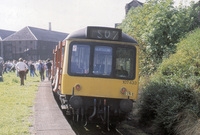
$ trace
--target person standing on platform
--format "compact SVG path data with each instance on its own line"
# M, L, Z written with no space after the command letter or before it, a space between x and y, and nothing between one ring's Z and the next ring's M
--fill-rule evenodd
M32 63L34 66L34 73L38 78L38 75L36 73L36 64L34 62Z
M3 80L3 74L2 76L3 70L3 62L0 62L0 82L4 81Z
M20 78L21 85L24 85L24 79L27 69L28 71L28 66L24 63L22 58L19 58L19 61L16 65L16 67L18 71Z
M25 60L22 61L27 65L28 69L26 71L25 76L25 80L26 80L29 69L29 66L27 61Z
M44 65L41 60L39 60L39 64L38 67L40 75L41 80L42 82L45 78L44 77Z
M6 72L7 74L7 68L8 66L7 61L3 64L4 70L3 68L3 73Z
M47 66L48 76L48 80L50 80L51 74L51 70L52 62L51 64L50 59L47 59L46 68Z
M35 71L35 67L33 63L31 61L30 63L30 67L29 65L30 69L30 76L33 77L34 77Z

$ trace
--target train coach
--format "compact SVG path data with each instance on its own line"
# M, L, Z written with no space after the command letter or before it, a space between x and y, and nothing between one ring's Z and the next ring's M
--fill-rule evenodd
M74 116L72 117L77 121L81 120L86 122L94 120L101 120L107 127L109 131L110 124L114 125L124 119L128 113L132 112L133 106L133 102L137 99L138 91L138 81L139 77L138 58L139 47L135 39L123 33L121 29L102 27L95 27L89 26L85 28L72 33L63 41L59 43L53 51L53 64L52 81L53 91L59 94L61 102L61 108L66 110L66 114Z

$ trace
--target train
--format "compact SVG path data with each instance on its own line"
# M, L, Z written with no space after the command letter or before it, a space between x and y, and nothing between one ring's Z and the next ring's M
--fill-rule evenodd
M87 26L87 27L74 32L70 33L66 39L60 42L53 51L53 66L51 80L53 90L59 97L61 104L61 108L69 115L73 116L73 121L84 121L85 125L89 122L95 120L100 121L105 124L108 130L110 129L110 124L115 125L125 119L127 115L133 110L133 104L137 99L138 94L139 76L139 45L135 39L123 33L121 29L106 27Z

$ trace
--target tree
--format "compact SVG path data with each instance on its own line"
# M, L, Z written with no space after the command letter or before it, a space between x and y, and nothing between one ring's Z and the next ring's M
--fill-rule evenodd
M200 25L198 19L198 15L199 7L192 3L191 6L175 8L172 0L148 0L143 7L139 7L131 9L122 23L120 27L123 31L136 39L140 45L140 71L143 73L140 75L146 75L155 71L157 66L162 62L163 57L167 57L176 51L176 43L178 43L180 38L184 36L188 32L194 29Z

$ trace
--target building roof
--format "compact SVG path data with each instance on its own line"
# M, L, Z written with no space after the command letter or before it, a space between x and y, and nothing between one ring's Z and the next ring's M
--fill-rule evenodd
M126 14L127 14L129 10L133 7L138 7L143 6L143 3L140 2L136 0L132 0L130 3L126 4L125 8L126 12Z
M68 35L68 33L57 32L55 31L48 30L32 27L28 26L15 33L4 39L4 41L22 40L36 40L47 41L51 41L56 42L64 40Z
M4 30L0 29L0 41L4 39L14 33L16 32L14 31Z

